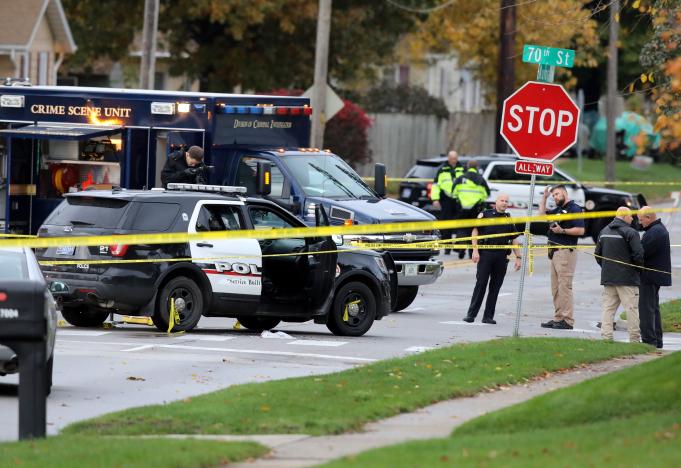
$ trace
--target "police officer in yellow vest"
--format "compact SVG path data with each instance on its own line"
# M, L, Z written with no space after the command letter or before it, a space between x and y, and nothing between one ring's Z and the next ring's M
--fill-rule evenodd
M438 170L435 176L433 184L431 188L431 199L433 202L433 207L440 210L440 220L448 220L457 218L457 204L453 194L454 190L454 180L464 173L464 168L458 161L458 153L453 150L448 153L447 160ZM442 239L450 239L452 234L452 230L441 230ZM445 254L450 254L450 248L445 248Z
M474 219L482 212L485 206L485 202L490 194L490 189L485 179L477 172L478 164L476 160L470 160L467 164L467 170L454 181L454 189L453 194L458 203L459 208L458 219ZM472 228L456 229L456 237L471 237ZM465 254L465 249L459 251L459 258L463 258ZM470 257L473 250L469 250ZM470 243L465 240L464 243Z

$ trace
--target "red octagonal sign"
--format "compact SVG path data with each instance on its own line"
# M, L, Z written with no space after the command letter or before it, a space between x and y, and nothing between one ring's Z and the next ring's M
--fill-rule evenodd
M577 133L580 111L561 85L537 82L528 82L504 101L501 128L501 134L518 156L522 158L552 161L577 142Z

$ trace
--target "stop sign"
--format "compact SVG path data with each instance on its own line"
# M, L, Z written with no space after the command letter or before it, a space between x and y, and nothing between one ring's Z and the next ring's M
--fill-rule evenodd
M501 126L501 134L517 155L522 158L546 160L553 161L577 141L577 133L580 111L561 85L537 82L528 82L511 95L504 101Z

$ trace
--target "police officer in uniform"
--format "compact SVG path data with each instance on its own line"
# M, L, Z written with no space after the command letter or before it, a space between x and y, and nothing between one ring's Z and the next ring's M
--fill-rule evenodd
M518 232L518 228L513 224L474 227L472 232L472 236L509 233L509 236L487 238L478 240L474 238L472 242L473 246L472 262L477 263L476 282L467 315L463 320L472 323L477 315L482 304L488 284L489 286L482 322L489 324L496 324L494 317L496 304L499 292L503 283L509 261L507 257L511 250L511 245L518 246L517 234L510 234ZM485 210L479 214L478 219L510 217L510 214L506 212L509 202L509 196L505 194L499 194L496 199L494 208ZM521 266L520 248L513 247L515 258L514 270L518 271ZM479 249L478 246L486 245L509 245L509 248Z
M456 219L457 215L457 204L453 194L454 184L454 180L464 173L464 168L458 161L458 153L453 150L448 153L448 159L438 170L435 176L433 184L431 188L431 197L434 209L440 209L440 220L447 220ZM442 239L450 239L452 234L452 230L442 230ZM449 254L451 249L446 247L445 254Z
M161 179L163 187L167 188L168 183L206 183L202 180L204 175L202 169L204 168L203 159L204 153L203 149L198 146L191 146L186 152L182 149L169 155L168 159L161 173Z
M478 164L476 160L470 160L467 164L467 170L454 181L454 196L459 206L458 219L474 219L481 213L490 194L490 189L485 179L477 172ZM458 238L471 236L472 228L461 228L456 230L456 237ZM465 248L458 251L460 260L465 256Z

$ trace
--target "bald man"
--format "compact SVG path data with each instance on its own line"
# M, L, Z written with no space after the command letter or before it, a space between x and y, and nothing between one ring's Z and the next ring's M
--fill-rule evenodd
M641 273L641 283L639 287L639 309L641 336L643 342L660 348L663 348L663 337L659 304L659 290L661 286L672 286L670 240L669 233L656 214L650 207L644 206L639 213L639 220L645 232L642 239L642 244L644 251L644 268Z
M639 313L638 309L639 301L640 268L644 261L644 252L638 232L631 227L633 217L630 209L626 207L619 207L616 213L616 217L600 232L595 251L596 261L601 267L601 283L604 287L603 295L601 335L605 340L613 340L613 322L618 307L621 303L626 311L629 336L630 342L639 342L641 337L639 326Z

